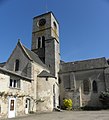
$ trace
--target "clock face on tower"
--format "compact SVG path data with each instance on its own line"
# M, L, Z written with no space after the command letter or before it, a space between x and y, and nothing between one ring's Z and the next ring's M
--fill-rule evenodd
M46 24L46 20L43 18L44 19L40 19L38 23L39 28L40 27L45 25Z

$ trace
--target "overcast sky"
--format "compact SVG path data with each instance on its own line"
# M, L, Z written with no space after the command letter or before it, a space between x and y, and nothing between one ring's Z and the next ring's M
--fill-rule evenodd
M87 59L94 58L104 57L109 58L109 0L0 0L0 62L2 62L6 61L12 52L16 45L19 38L20 38L22 43L29 48L31 48L32 30L32 19L33 17L41 14L46 12L47 11L52 11L59 22L60 26L60 41L61 55L61 59L65 61L74 61Z

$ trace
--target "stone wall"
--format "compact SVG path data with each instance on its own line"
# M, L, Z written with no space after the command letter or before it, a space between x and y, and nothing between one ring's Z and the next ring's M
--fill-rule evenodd
M39 102L38 102L36 107L37 111L42 112L47 112L52 111L54 107L53 104L53 95L54 97L53 90L53 85L55 85L55 78L38 78L37 81L37 100L39 100Z
M0 117L7 118L9 113L8 114L9 110L9 98L16 98L15 114L17 114L14 116L17 116L25 114L25 102L26 98L30 98L31 102L33 99L33 97L31 93L33 92L31 88L32 86L31 82L27 80L23 79L20 78L14 75L8 75L1 73L0 74L0 83L2 87L0 87ZM11 88L10 85L10 78L13 79L20 80L20 88ZM31 111L31 108L30 109Z
M83 106L97 107L101 107L101 104L99 100L99 96L101 92L101 91L105 91L106 83L105 85L104 69L92 69L94 70L80 71L75 72L61 73L60 76L61 82L60 86L61 103L63 102L63 98L69 97L67 98L72 98L74 105L74 107ZM90 89L88 94L85 94L83 88L84 90L83 86L83 82L84 80L88 80L90 83ZM96 93L93 92L92 84L94 80L97 82L97 88L98 88ZM67 79L65 78L68 77ZM67 84L67 89L66 87Z
M45 70L48 72L50 71L46 69L39 65L35 63L33 63L32 66L33 80L32 85L33 87L31 88L35 91L33 93L34 98L36 101L34 104L34 111L44 112L44 111L48 112L46 111L52 111L54 107L53 104L53 85L55 85L55 106L58 106L59 104L59 100L58 102L59 96L59 88L57 84L56 85L57 81L55 78L53 78L37 77L37 75L41 73L44 69Z

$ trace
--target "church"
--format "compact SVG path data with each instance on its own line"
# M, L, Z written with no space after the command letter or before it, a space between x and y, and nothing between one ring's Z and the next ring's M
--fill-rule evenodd
M60 59L60 51L59 28L59 24L56 18L52 12L49 12L44 14L37 16L33 18L32 37L31 46L31 50L26 47L22 44L20 40L19 40L13 51L8 59L5 63L0 63L0 85L1 83L0 92L0 117L10 118L36 112L50 112L58 108L63 108L63 101L66 97L66 99L72 99L73 103L73 108L78 108L86 106L97 107L103 107L99 100L99 96L102 91L106 91L109 87L109 67L108 62L106 58L100 58L92 59L81 61L65 62Z

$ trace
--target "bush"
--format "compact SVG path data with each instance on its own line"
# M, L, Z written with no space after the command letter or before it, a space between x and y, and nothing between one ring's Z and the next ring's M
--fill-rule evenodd
M101 92L100 96L99 97L100 102L101 101L103 105L109 107L109 90L105 91L107 92Z
M72 106L73 104L71 99L64 99L63 102L66 109L71 110L72 108Z

